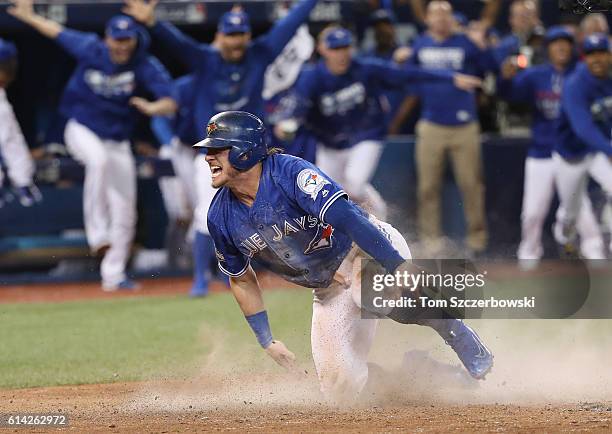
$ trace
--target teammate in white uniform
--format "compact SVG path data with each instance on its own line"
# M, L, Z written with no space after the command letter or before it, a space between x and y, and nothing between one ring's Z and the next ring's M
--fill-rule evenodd
M148 116L170 114L177 111L170 77L158 61L147 54L148 40L146 33L128 16L117 16L110 20L103 40L94 34L70 30L35 13L31 0L13 0L8 12L44 35L54 40L77 60L77 66L64 92L60 110L69 119L65 132L65 142L72 156L85 165L84 216L87 239L92 252L103 257L101 264L102 285L104 290L133 289L138 286L127 278L125 271L135 230L136 218L136 169L129 142L134 119L133 107ZM151 102L135 94L137 87L145 89L157 99Z
M563 91L557 143L553 157L556 168L556 184L561 202L553 232L558 243L571 252L574 250L573 244L576 233L576 221L582 206L582 198L590 176L601 186L608 198L608 202L612 202L612 80L609 75L612 64L608 34L594 34L587 37L583 42L584 63L578 65L574 73L565 80ZM612 220L609 224L612 233Z
M556 128L560 113L562 82L574 71L573 50L573 35L562 26L554 26L547 31L546 38L549 62L519 72L514 60L510 58L505 61L502 67L502 75L498 83L498 94L512 101L530 103L533 109L532 137L525 163L525 173L522 214L522 238L517 254L521 266L527 269L535 267L544 253L542 242L542 229L555 193L555 164L552 158L552 152L557 140ZM581 253L586 259L605 259L603 238L598 226L588 194L584 190L582 207L577 220L577 226L581 243L580 247Z
M12 107L7 98L5 89L11 83L15 76L17 67L17 51L15 45L7 41L0 39L0 164L0 191L4 183L2 166L5 166L6 170L14 191L21 205L30 206L41 199L41 195L38 189L33 185L34 165L28 147L16 118ZM3 204L4 198L0 195L0 208Z

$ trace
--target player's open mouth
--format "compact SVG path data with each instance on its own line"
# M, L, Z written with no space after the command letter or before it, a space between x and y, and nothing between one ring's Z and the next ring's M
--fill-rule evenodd
M222 169L220 166L216 165L210 165L212 176L214 178L219 175L222 171Z

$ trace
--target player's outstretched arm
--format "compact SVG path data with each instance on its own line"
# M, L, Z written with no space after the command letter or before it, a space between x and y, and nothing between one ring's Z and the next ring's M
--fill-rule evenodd
M262 294L256 275L252 268L249 265L246 272L240 276L236 277L230 277L230 288L258 341L267 354L280 365L287 369L294 369L295 365L295 355L281 342L273 339L266 311L264 305Z
M390 62L379 60L369 59L367 63L370 73L374 75L380 82L389 87L401 87L412 82L435 81L452 81L455 86L463 90L470 91L482 86L482 81L479 77L443 70L428 70L416 65L410 64L400 67Z
M173 98L169 97L164 97L154 101L149 101L140 97L132 97L129 102L135 108L145 115L150 117L157 116L166 116L174 114L178 108L177 104Z
M570 83L566 83L563 88L562 97L562 108L566 113L572 129L577 136L592 150L596 152L601 152L612 158L612 140L604 135L598 126L590 110L591 102L587 99L585 90L575 83L576 79Z
M151 34L165 46L170 51L174 54L186 65L192 70L197 69L201 62L201 52L199 43L186 35L170 23L156 20L155 14L155 10L158 0L152 0L148 2L144 0L125 0L125 6L122 10L122 12L133 17L135 20L148 27Z
M301 2L291 9L285 17L278 21L265 37L265 44L268 48L269 53L272 59L275 59L282 51L295 34L297 30L302 24L306 23L311 12L317 4L318 0L301 0Z
M12 5L6 10L10 15L30 26L46 37L53 39L57 38L59 34L63 31L63 26L58 23L36 14L33 8L33 0L11 0Z

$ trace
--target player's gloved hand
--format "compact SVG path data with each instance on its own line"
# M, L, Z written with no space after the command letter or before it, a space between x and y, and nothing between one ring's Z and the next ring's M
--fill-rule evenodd
M282 141L290 141L294 139L297 131L299 127L297 120L293 119L288 119L278 122L274 127L273 131L276 137L277 138Z
M136 20L149 27L153 27L156 23L155 12L155 8L159 1L160 0L125 0L125 6L122 10L122 12L133 17Z
M467 91L471 91L477 88L481 87L483 82L481 78L474 76L459 73L455 73L453 77L453 81L455 86L460 89Z
M286 369L290 370L294 370L296 367L295 361L296 359L295 355L280 341L274 340L265 350L268 355L278 364Z
M42 195L40 191L36 186L32 184L33 185L22 187L17 188L14 190L17 198L21 205L25 207L29 207L42 200Z

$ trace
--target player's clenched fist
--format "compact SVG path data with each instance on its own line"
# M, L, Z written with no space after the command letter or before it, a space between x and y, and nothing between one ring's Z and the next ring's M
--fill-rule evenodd
M281 341L275 340L265 349L266 353L280 365L285 368L291 370L295 368L295 363L296 357Z
M125 0L125 7L121 10L126 14L132 16L136 20L149 27L154 26L156 21L155 16L155 8L159 0L151 0L147 1L143 0Z

